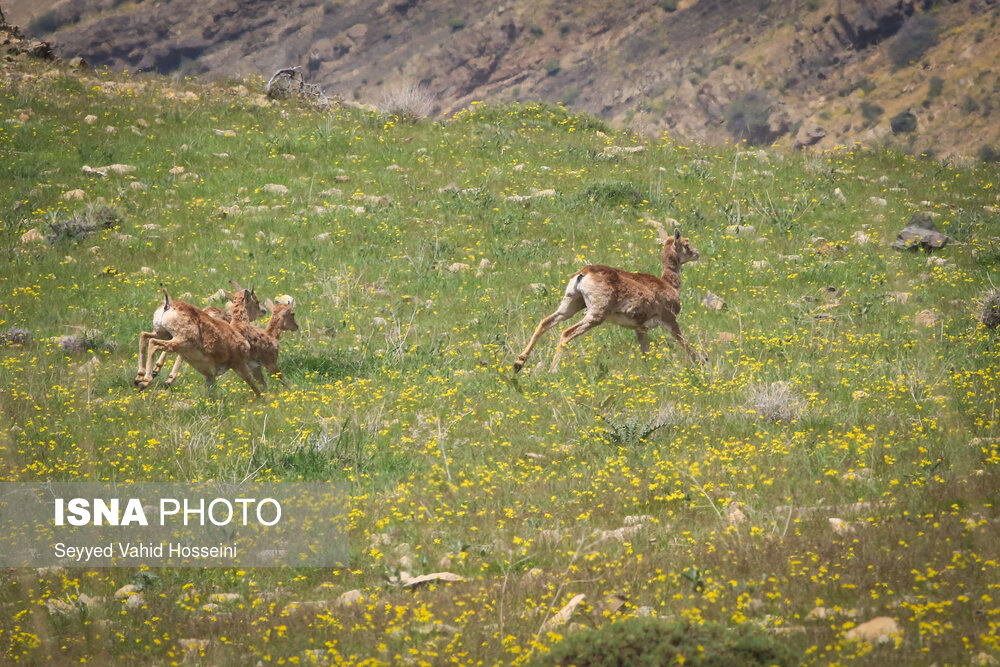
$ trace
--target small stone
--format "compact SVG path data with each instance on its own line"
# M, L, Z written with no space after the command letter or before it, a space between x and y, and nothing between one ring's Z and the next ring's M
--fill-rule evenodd
M887 296L887 300L896 303L901 304L906 304L908 301L910 296L909 293L899 292L890 292Z
M726 507L726 514L727 520L730 525L738 525L744 523L746 520L746 516L742 511L739 503L733 503Z
M973 667L994 667L1000 664L1000 662L994 657L984 652L980 652L970 660L970 665Z
M168 171L172 175L179 175L185 173L185 168L182 166L174 166Z
M871 643L884 643L890 641L892 636L901 634L901 631L894 619L887 617L877 617L852 629L846 633L845 638L852 641L865 641Z
M130 596L125 600L125 606L129 609L133 610L140 609L145 605L145 601L143 596L140 592Z
M242 599L241 594L231 593L217 593L210 595L209 599L213 602L220 603L226 603L238 601Z
M141 588L134 584L127 584L116 591L114 595L115 599L122 600L132 595L138 594L141 590Z
M72 614L77 610L74 606L65 600L52 598L54 599L46 600L45 605L50 615L67 616Z
M916 326L931 327L939 323L939 318L935 311L928 309L916 313L915 320Z
M724 300L710 291L707 291L706 295L702 303L708 310L715 311L721 311L727 306Z
M96 122L97 118L97 116L93 115L88 115L84 117L84 122L87 124L92 124Z
M827 609L821 606L818 606L811 610L807 615L805 619L806 621L819 620L824 620L831 616Z
M37 229L30 229L21 235L21 244L38 243L44 243L46 239Z
M768 268L770 265L768 260L755 260L751 263L755 271L759 271Z
M465 263L455 262L448 266L447 269L450 272L454 273L469 270L473 267Z
M839 187L834 189L834 196L842 203L846 203L847 201L846 197Z
M78 594L77 603L84 606L87 609L93 611L99 603L104 600L101 598L94 598L84 593Z
M279 184L270 183L263 186L262 189L263 191L268 193L280 195L284 195L288 194L289 190L286 186Z
M837 518L829 518L828 520L834 532L839 535L845 535L854 532L854 527L841 519Z
M63 195L64 200L81 200L85 198L85 192L81 189L76 189L67 191Z
M403 585L409 588L414 588L426 583L438 583L443 582L448 583L461 582L465 581L465 577L449 572L440 572L412 577L407 572L400 572L400 580Z
M858 245L865 245L869 242L871 237L865 232L862 230L858 230L853 233L851 238L854 243Z
M545 622L542 627L542 632L550 631L567 623L573 614L586 598L586 595L581 593L576 595L559 611Z
M887 206L887 201L886 199L873 196L869 198L870 203L879 206Z
M227 137L235 137L236 133L233 129L214 129L214 134L218 136Z

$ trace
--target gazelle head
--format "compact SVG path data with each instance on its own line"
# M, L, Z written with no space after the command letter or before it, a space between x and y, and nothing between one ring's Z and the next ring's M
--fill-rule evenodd
M234 294L229 292L225 293L230 302L235 305L238 299L242 298L244 307L246 311L248 320L252 321L264 315L266 312L263 308L252 286L249 290L242 287L234 281L230 281L231 285L238 291Z
M294 300L289 297L279 297L278 303L274 303L269 299L266 300L265 305L272 313L272 318L277 318L281 331L297 331L299 326L295 318L295 305Z
M668 252L672 249L676 254L680 264L697 260L700 255L698 251L691 244L689 239L681 236L679 228L675 228L673 236L660 227L659 232L660 239L663 244L664 253Z

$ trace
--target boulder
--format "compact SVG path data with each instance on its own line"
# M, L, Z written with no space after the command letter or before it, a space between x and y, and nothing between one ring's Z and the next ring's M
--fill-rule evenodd
M930 214L925 212L917 212L912 215L906 226L898 234L892 246L898 250L915 250L922 248L928 251L944 247L949 240L948 236L938 231Z

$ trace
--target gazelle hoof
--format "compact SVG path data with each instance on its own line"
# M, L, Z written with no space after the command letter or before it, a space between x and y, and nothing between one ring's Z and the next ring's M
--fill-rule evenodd
M513 366L513 371L514 373L518 373L523 367L523 362L519 361L516 361Z

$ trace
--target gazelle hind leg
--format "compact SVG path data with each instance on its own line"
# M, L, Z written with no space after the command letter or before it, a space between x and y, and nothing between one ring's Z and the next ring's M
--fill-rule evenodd
M146 377L149 366L149 361L147 358L147 353L149 346L151 340L160 339L164 338L164 335L156 332L140 332L140 336L139 355L137 373L134 382L136 386Z
M277 378L286 389L288 388L288 384L285 379L282 372L276 363L267 368L268 371L272 376Z
M637 340L641 350L643 356L647 356L650 350L648 334L646 331L636 330Z
M569 341L585 333L603 322L603 318L592 316L588 313L588 316L576 324L569 327L562 332L549 372L556 373L560 359L565 346Z
M253 375L248 365L245 362L240 364L231 366L232 368L250 387L257 396L261 395L261 392L254 381Z
M515 374L521 370L534 346L542 334L559 323L571 317L585 307L584 298L578 293L566 295L555 312L541 321L522 353L518 357L513 367Z
M147 338L146 345L147 350L146 355L146 360L143 374L138 376L135 381L135 385L140 391L148 387L152 380L151 370L153 363L153 357L159 351L176 351L173 347L176 342L172 339L164 339L152 335Z

